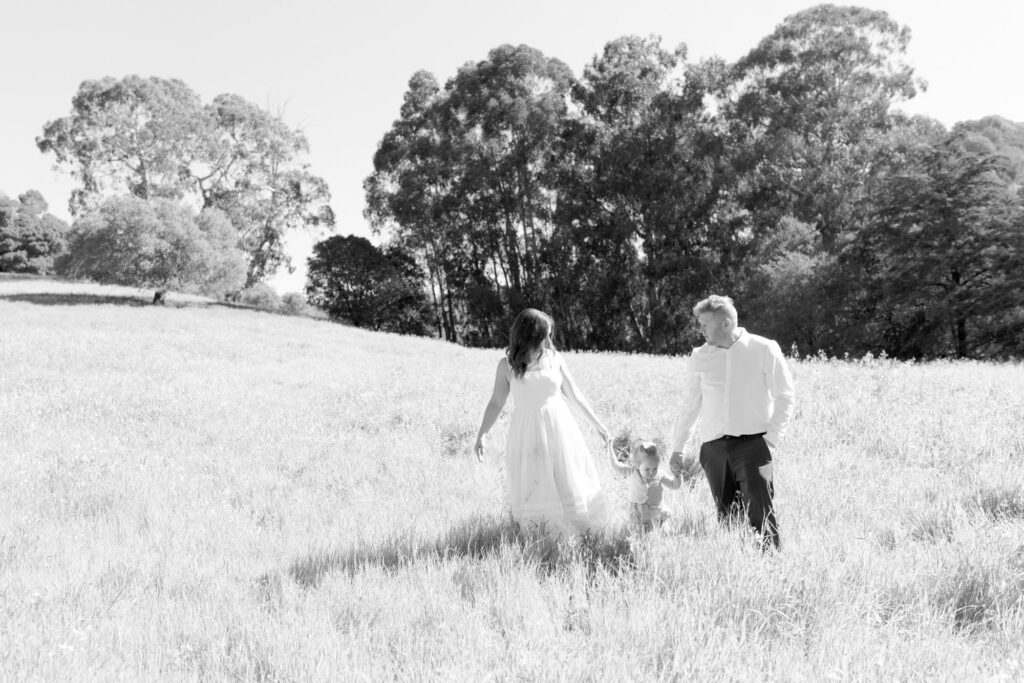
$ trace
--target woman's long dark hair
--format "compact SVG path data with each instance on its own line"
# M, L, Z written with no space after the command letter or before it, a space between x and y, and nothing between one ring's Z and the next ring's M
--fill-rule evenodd
M506 357L515 377L521 379L524 375L533 353L540 348L555 350L551 340L554 330L553 320L546 314L536 309L528 308L520 312L512 324L509 335L509 345L506 352Z

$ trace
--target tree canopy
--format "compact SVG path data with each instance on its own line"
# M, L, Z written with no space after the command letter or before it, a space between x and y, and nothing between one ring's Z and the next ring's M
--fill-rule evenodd
M69 208L73 216L83 216L111 196L131 195L139 198L185 200L202 209L220 209L236 227L242 249L249 253L246 286L273 275L281 265L290 265L283 247L283 235L299 228L332 227L335 219L329 205L330 193L325 180L313 174L304 158L310 149L304 134L287 126L279 116L270 113L236 95L222 94L206 105L182 80L130 75L121 79L107 78L83 82L73 98L71 115L48 122L36 143L42 152L54 154L58 166L66 169L82 184L73 192Z
M217 209L206 209L197 216L180 203L167 199L147 200L134 196L108 198L94 210L73 222L68 252L60 264L60 271L69 277L90 279L100 283L152 288L160 291L168 289L218 296L240 288L245 279L245 257L237 247L237 232L225 215Z
M334 319L370 329L412 334L426 334L432 321L423 282L423 275L412 256L395 246L381 250L366 239L356 236L334 236L316 244L309 260L307 298L309 303L325 311Z
M59 257L65 249L68 226L65 222L48 213L48 205L40 192L30 189L13 201L0 193L0 272L36 273L45 275L53 272L55 258Z
M332 237L316 245L307 284L310 301L338 319L375 329L428 333L468 345L501 346L514 314L528 305L552 312L562 346L682 354L697 339L690 325L692 303L714 291L735 297L744 324L801 353L885 353L904 358L1020 356L1024 351L1024 267L1024 125L996 116L946 126L899 109L926 86L906 59L911 30L880 10L823 4L791 15L737 60L689 60L686 45L665 47L657 36L623 36L608 42L577 76L559 59L527 45L499 45L443 82L424 70L412 74L396 119L380 140L364 187L367 219L381 244L354 237ZM255 286L289 261L282 245L289 231L334 225L328 186L308 165L309 140L280 117L233 94L221 94L206 104L179 79L129 77L85 81L75 94L70 115L47 122L36 144L80 182L70 202L75 221L64 262L71 271L106 281L214 290ZM28 192L17 201L0 199L0 268L46 271L62 248L63 228L46 213L43 199ZM238 282L237 256L244 251L246 266Z
M822 5L791 15L734 64L715 58L691 63L684 44L667 50L656 36L613 39L577 78L558 60L528 46L500 45L479 62L469 62L444 84L426 71L412 76L398 118L383 136L366 182L367 216L387 244L400 245L424 264L432 306L444 337L461 343L500 346L513 315L529 304L554 314L561 343L569 347L679 353L694 343L689 311L695 301L714 291L734 296L746 324L803 353L885 353L902 357L965 356L1019 355L1024 309L1013 293L1024 286L1021 259L1023 139L1020 126L994 116L948 130L935 121L903 114L899 106L925 87L905 58L911 31L880 10Z

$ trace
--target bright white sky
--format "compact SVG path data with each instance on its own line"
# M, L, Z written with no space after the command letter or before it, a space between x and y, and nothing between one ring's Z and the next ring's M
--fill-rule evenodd
M283 107L285 121L304 130L310 141L312 170L326 179L332 191L338 233L371 236L363 218L362 180L370 173L377 143L396 117L410 75L427 68L443 83L464 63L483 59L497 45L525 43L567 63L578 74L609 40L626 34L659 35L667 48L686 42L690 61L714 55L735 61L789 15L814 5L812 1L784 0L310 0L14 0L3 7L3 35L0 46L0 190L13 197L31 188L41 190L54 214L68 219L66 205L73 182L53 169L53 156L40 154L34 142L46 121L70 114L70 100L83 80L132 74L183 79L206 101L230 91L275 111ZM1021 30L1024 26L1024 3L1020 0L979 0L951 3L928 0L867 0L853 4L884 10L912 31L909 60L930 86L907 107L947 124L994 114L1024 123L1024 88L1019 87ZM301 291L313 237L294 238L289 246L298 270L271 282L280 292Z

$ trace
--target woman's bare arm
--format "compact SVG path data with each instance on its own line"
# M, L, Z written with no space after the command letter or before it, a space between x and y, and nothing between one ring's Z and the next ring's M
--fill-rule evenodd
M571 402L578 406L588 420L592 424L603 440L608 441L610 438L610 434L607 429L595 414L585 397L579 389L564 362L558 357L558 365L563 379L562 386L562 390L566 397Z
M491 429L499 416L507 400L510 390L509 376L510 372L506 359L502 358L497 365L492 393L485 410L474 448L474 452L478 460L482 462L484 443L487 432Z
M613 449L609 443L608 451L610 464L614 471L621 475L629 475L634 469L631 464L620 462L616 456L614 448Z

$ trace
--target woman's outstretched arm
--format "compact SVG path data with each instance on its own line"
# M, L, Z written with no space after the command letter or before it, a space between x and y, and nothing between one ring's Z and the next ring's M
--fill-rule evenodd
M614 448L613 449L610 443L607 449L609 456L609 461L611 466L614 471L621 475L628 475L633 472L633 467L629 464L620 462L616 456Z
M559 356L558 363L563 380L562 385L562 391L571 402L578 406L606 443L610 438L610 434L608 430L595 414L585 397L574 381L565 363Z
M492 393L485 410L474 448L474 452L478 460L482 462L483 450L486 435L496 421L507 400L510 389L510 384L509 380L510 370L506 359L502 358L497 365Z

